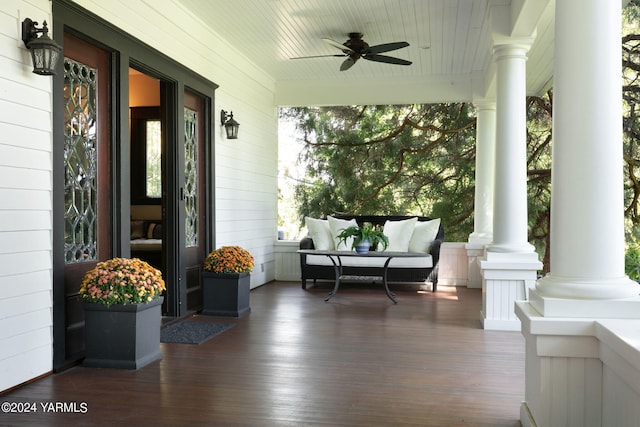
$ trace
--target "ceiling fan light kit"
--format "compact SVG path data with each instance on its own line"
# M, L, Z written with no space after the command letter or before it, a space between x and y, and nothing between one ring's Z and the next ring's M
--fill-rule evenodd
M398 65L412 65L411 61L380 54L409 46L409 43L405 41L388 43L371 46L362 39L362 33L357 32L349 33L349 39L343 44L327 38L321 39L326 43L341 50L343 54L307 56L305 57L291 58L294 59L299 59L323 57L347 57L340 67L340 71L345 71L349 69L361 58L372 61Z

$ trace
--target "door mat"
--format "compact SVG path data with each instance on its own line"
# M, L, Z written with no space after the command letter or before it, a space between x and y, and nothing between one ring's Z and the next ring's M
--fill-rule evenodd
M203 321L185 320L171 324L161 329L160 338L160 342L166 343L200 344L208 340L234 326L234 323L223 323Z

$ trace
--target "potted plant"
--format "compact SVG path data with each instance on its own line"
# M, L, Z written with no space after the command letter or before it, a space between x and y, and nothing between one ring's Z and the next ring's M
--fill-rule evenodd
M251 311L249 298L250 290L250 273L254 266L254 258L248 251L239 246L224 246L210 252L205 259L202 278L203 294L203 307L202 314L209 315L241 317Z
M85 336L86 352L84 366L115 368L137 369L162 358L160 348L161 306L163 299L161 293L166 289L161 272L140 259L114 258L99 263L85 274L79 292L82 299L85 315Z
M377 248L380 243L383 250L387 248L389 242L387 237L382 231L375 227L370 222L366 222L361 226L350 226L342 230L337 236L340 242L347 243L347 239L352 238L352 246L358 253L365 254L369 252L370 248Z

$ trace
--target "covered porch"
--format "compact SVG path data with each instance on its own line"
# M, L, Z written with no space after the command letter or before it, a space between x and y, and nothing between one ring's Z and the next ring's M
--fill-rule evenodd
M241 126L239 140L229 141L218 131L215 153L215 244L243 244L255 254L258 267L253 277L252 314L216 340L197 348L163 345L164 361L140 372L107 372L77 368L50 377L52 342L51 189L51 84L26 72L28 57L17 32L22 17L36 13L52 19L50 1L35 0L1 8L9 24L2 50L11 91L1 94L5 111L25 112L6 115L5 129L17 142L3 143L2 177L23 176L19 184L2 182L4 242L0 267L1 346L6 389L45 376L2 397L12 402L88 402L87 417L144 423L138 416L162 414L168 425L175 417L196 422L254 422L260 418L287 425L306 421L338 425L344 415L352 425L370 425L379 419L395 424L460 424L546 426L634 426L640 417L640 304L637 285L625 277L622 177L620 18L622 0L484 0L379 2L370 10L368 2L317 2L212 1L112 2L81 0L73 2L219 85L215 109L233 110ZM413 293L393 308L376 293L358 292L326 305L313 291L301 292L298 284L268 283L276 277L276 189L277 106L411 103L473 102L478 108L475 227L467 242L453 242L468 284L429 294ZM527 239L525 97L554 87L554 146L550 275L537 281L541 262ZM417 48L406 55L416 67L403 70L380 64L344 75L335 62L292 62L288 57L324 53L315 40L361 29L374 44L412 38ZM40 413L10 415L14 423L59 420L64 424L78 415ZM505 310L488 313L487 301L501 301ZM285 30L291 17L298 19L293 36ZM22 88L36 95L26 102ZM237 23L239 6L243 25Z
M526 344L526 391L519 418L524 426L634 425L640 417L636 409L640 390L632 378L640 378L640 348L637 339L640 328L640 288L624 274L624 230L622 168L620 16L622 2L578 1L523 2L489 3L490 65L469 82L467 98L456 98L465 85L450 74L451 85L446 87L449 97L442 92L444 85L431 88L432 78L412 93L428 94L422 100L472 101L477 108L475 225L467 242L449 243L442 248L450 254L451 284L483 289L477 317L486 330L522 331ZM552 86L554 91L550 272L544 277L538 277L543 265L528 238L525 98ZM281 104L305 105L304 100L330 105L328 86L312 86L307 93L287 80L278 86ZM353 82L334 98L344 102L362 86ZM390 84L397 98L407 94L402 83ZM384 92L383 88L359 99L365 104ZM276 264L279 249L276 242Z

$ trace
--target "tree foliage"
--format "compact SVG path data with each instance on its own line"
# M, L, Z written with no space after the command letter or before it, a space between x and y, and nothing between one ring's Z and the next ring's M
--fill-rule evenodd
M306 181L297 186L296 193L300 217L311 216L317 217L337 213L389 215L393 214L426 215L442 217L450 239L455 239L472 225L473 204L475 112L471 105L463 104L380 106L313 107L288 109L283 114L297 122L305 144L301 161L307 167Z
M306 165L306 178L296 186L297 210L302 224L305 216L319 217L334 213L390 215L395 214L441 217L448 241L466 241L473 230L473 219L475 160L475 111L473 105L465 103L374 106L313 107L282 109L282 116L296 123L304 144L300 162ZM527 98L527 149L529 220L529 237L548 268L551 179L552 115L553 94L550 90L545 96ZM627 173L625 179L625 211L629 235L640 222L640 120L640 85L638 80L640 71L640 0L632 0L625 9L622 45L623 52L624 158Z
M640 222L640 156L638 144L640 140L640 30L640 0L632 0L624 10L623 17L623 33L622 44L623 66L623 115L625 178L625 216L627 223L627 240L636 242L640 236L636 230Z
M552 133L552 110L553 94L550 90L544 97L528 97L526 110L527 118L527 171L528 179L527 183L528 201L529 241L534 245L544 264L544 271L548 270L550 253L546 250L549 246L549 239L551 184L551 155Z

